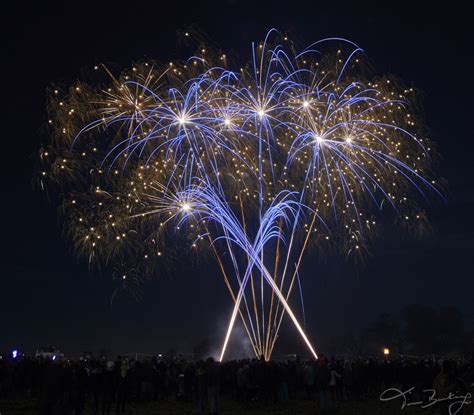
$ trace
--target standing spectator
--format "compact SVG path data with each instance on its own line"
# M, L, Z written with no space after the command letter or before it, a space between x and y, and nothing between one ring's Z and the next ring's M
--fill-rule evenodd
M321 412L325 412L331 410L333 407L331 400L330 391L331 372L328 366L328 360L323 355L318 361L318 366L317 379L319 395L319 404Z
M91 364L89 382L89 387L90 393L92 397L92 411L93 415L97 415L99 411L100 405L100 392L102 372L102 368L97 360L92 360Z
M115 394L117 381L116 373L115 369L115 365L113 361L107 361L105 369L102 373L100 381L101 408L102 415L110 415Z
M333 361L329 367L330 371L330 376L331 376L329 384L331 402L332 402L333 406L337 400L336 390L337 384L341 381L342 375L336 370L335 361Z
M118 381L117 390L117 415L125 412L126 405L128 401L129 385L130 374L129 373L130 366L128 361L126 358L122 359L119 355L116 364Z
M345 361L343 369L343 376L342 380L343 392L343 400L353 399L352 398L353 382L353 378L352 365L350 361Z
M51 415L56 411L62 397L62 371L59 365L54 365L51 361L47 361L43 366L40 394L38 402L39 406L39 415Z
M196 373L197 397L197 410L200 415L204 414L205 409L206 405L207 387L207 375L206 368L204 362L200 361L197 366Z
M207 358L207 387L209 406L209 411L210 415L220 415L220 369L219 364L215 362L213 358Z
M306 362L304 365L304 384L307 398L309 399L313 399L314 398L315 376L315 371L313 366L311 362Z

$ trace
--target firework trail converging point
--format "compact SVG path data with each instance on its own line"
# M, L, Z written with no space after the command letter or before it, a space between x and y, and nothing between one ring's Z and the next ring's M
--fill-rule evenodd
M166 270L184 243L199 254L210 253L215 259L234 304L220 357L222 361L236 319L242 322L256 355L270 360L283 319L287 314L314 357L318 357L289 301L296 285L303 306L300 269L306 251L336 248L348 255L363 257L372 238L377 234L377 219L383 211L411 229L422 230L427 221L420 207L428 191L438 193L431 169L435 152L416 116L414 91L393 78L372 76L362 50L350 41L336 38L319 41L299 51L289 39L272 30L262 43L253 44L250 64L233 70L226 55L204 48L185 62L172 62L165 65L150 61L139 63L117 75L104 66L95 67L93 83L78 82L66 91L53 90L50 101L50 139L41 151L39 181L42 187L59 200L67 234L78 256L86 258L90 264L110 268L118 287L112 298L126 289L139 299L141 282Z

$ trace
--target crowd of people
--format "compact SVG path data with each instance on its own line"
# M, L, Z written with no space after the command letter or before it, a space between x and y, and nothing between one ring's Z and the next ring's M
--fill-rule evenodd
M421 359L360 359L348 360L322 357L316 361L304 361L297 358L280 362L254 359L236 360L219 363L210 358L204 361L187 361L178 358L170 359L157 358L144 361L140 361L119 356L113 360L105 358L59 359L55 360L23 356L13 359L4 356L0 361L0 400L30 400L35 402L39 414L49 415L59 413L81 415L86 409L96 415L124 414L130 405L140 402L180 400L192 403L199 414L220 414L221 397L238 401L245 405L252 405L277 403L284 404L291 400L300 399L314 400L321 412L333 410L341 401L377 398L386 389L395 386L403 391L415 387L409 399L417 399L427 389L435 388L440 397L450 392L467 393L474 380L474 361Z

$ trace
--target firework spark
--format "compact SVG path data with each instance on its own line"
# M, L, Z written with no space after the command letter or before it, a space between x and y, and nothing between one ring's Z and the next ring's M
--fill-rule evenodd
M78 82L67 91L53 90L50 102L50 138L40 155L40 185L58 197L69 237L78 256L86 258L92 264L111 264L121 290L131 286L136 297L138 283L161 272L175 255L177 245L186 244L200 255L207 251L215 258L234 304L221 355L222 359L235 322L240 317L256 355L270 359L284 316L288 315L314 356L318 357L288 302L296 282L302 294L299 271L305 254L311 247L321 252L333 246L348 255L363 256L377 231L377 219L387 210L418 231L427 219L420 207L429 191L439 193L431 170L435 151L415 113L416 93L392 77L375 77L368 69L362 49L344 39L324 39L298 52L288 38L272 30L262 42L251 45L252 61L234 72L226 55L202 48L186 62L142 62L116 76L104 66L96 69L107 79L91 85Z

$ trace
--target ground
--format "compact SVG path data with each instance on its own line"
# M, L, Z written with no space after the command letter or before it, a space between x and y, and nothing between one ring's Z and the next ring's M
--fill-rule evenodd
M252 404L251 406L238 403L234 401L224 399L221 403L221 415L238 415L242 414L249 415L315 415L319 414L314 401L304 400L292 401L285 405L272 405ZM430 409L408 408L401 410L400 406L400 402L380 402L376 399L365 402L345 402L340 404L336 410L331 414L352 415L412 415L431 414ZM157 414L182 415L192 415L197 414L195 406L190 403L172 401L166 402L135 404L131 404L124 415L153 415ZM31 401L13 402L15 401L0 401L0 415L36 415L35 402ZM88 407L83 415L88 415L93 414ZM115 410L111 413L115 415Z

